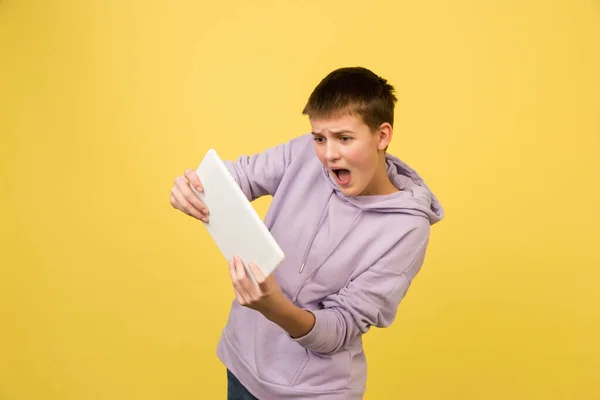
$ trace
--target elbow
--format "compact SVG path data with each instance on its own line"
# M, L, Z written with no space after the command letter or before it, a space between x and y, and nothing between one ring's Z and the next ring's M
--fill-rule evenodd
M321 339L308 349L314 353L326 355L331 355L346 349L351 346L358 336L362 335L362 331L352 318L339 310L333 309L329 309L325 318L328 320L320 333Z
M325 345L316 347L314 349L310 349L312 352L318 355L332 355L340 351L345 349L347 345L344 340L340 340L336 336L336 338L332 337L332 342Z

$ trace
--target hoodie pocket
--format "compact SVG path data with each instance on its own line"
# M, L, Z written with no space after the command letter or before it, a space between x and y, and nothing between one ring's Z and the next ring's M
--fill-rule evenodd
M285 331L275 324L265 318L257 312L235 304L232 308L226 331L227 338L240 358L248 365L259 379L267 383L283 386L291 386L308 362L308 351L297 343L291 340Z
M351 375L351 357L348 351L344 350L331 355L327 354L317 353L309 351L307 363L300 372L293 385L296 389L326 391L347 389Z

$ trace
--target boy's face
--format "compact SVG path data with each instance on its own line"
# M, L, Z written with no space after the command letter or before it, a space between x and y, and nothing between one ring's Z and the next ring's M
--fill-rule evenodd
M310 120L316 153L321 162L329 171L343 193L347 196L370 195L383 194L389 182L385 168L385 155L384 150L391 140L391 126L385 122L375 133L363 122L361 117L348 114L343 115L327 118Z

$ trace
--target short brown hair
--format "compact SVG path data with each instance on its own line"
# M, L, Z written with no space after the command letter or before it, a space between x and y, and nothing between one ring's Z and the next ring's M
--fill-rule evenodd
M344 67L329 73L316 87L311 94L302 114L307 115L311 118L325 118L346 113L356 114L360 116L365 124L374 132L381 124L387 122L393 126L394 118L394 109L397 99L394 93L394 89L386 80L367 69L362 67Z

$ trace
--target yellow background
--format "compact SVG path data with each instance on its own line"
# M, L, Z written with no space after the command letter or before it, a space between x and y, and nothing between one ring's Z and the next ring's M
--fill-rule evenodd
M255 152L309 131L309 123L300 113L312 88L333 68L358 65L369 67L396 86L399 98L392 151L418 170L442 201L448 216L433 231L429 256L390 329L370 331L365 338L369 363L367 399L600 399L600 206L600 3L596 0L530 1L303 1L211 2L154 0L93 2L4 0L0 2L0 235L0 400L177 399L225 399L226 375L214 352L233 295L225 262L200 223L172 209L168 202L173 179L189 167L195 168L208 147L215 147L224 159ZM263 217L269 198L253 203Z

